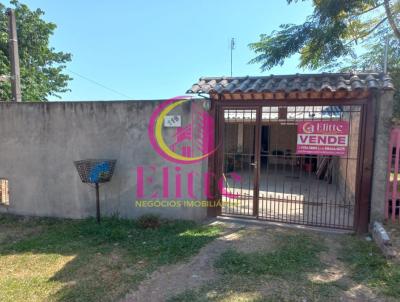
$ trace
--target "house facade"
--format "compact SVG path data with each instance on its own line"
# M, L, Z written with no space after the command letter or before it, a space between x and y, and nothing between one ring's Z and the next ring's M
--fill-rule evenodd
M192 97L182 97L164 101L0 103L0 178L8 183L7 202L0 202L0 211L25 215L83 218L94 215L95 199L93 188L81 182L72 162L89 158L108 158L117 160L114 174L110 182L102 185L100 197L103 214L134 218L147 213L156 213L165 217L200 220L210 216L222 215L365 232L370 222L384 219L388 145L394 88L388 75L372 74L325 74L254 77L232 77L202 78L187 91Z

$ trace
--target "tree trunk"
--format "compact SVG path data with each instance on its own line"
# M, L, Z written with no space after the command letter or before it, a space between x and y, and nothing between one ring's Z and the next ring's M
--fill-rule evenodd
M390 9L390 4L389 0L384 0L384 5L386 14L390 25L395 34L395 35L400 41L400 31L398 27L397 26Z

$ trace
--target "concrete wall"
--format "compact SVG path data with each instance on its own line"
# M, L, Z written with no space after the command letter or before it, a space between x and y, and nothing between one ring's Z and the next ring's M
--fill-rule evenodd
M276 123L271 123L269 126L269 151L271 155L275 151L282 151L285 155L289 149L292 155L296 154L297 134L297 125L283 125ZM270 164L276 164L285 165L283 164L291 165L293 161L289 156L289 158L285 158L281 156L273 156L268 159Z
M239 124L237 123L225 123L224 128L224 152L229 153L238 153L238 130Z
M282 125L278 123L271 123L269 126L269 151L272 152L276 149L285 153L289 149L292 155L296 153L297 133L297 125Z
M147 196L143 200L160 200L162 197L150 197L151 192L161 195L162 190L161 167L170 166L170 179L174 179L176 164L170 163L159 156L150 145L147 131L150 116L159 102L155 101L129 101L125 102L60 102L38 103L0 103L0 178L9 179L10 198L8 206L0 205L0 212L6 212L27 215L80 218L95 215L95 197L94 188L82 183L72 161L93 158L102 158L117 159L117 163L112 181L101 186L101 205L104 215L118 214L123 217L136 217L146 213L160 213L165 217L200 220L206 216L206 208L135 208L136 192L136 169L138 165L156 167L153 175L149 169L145 169L146 180L153 180L146 187ZM196 174L195 181L196 200L204 200L200 175L207 169L207 160L195 165L181 165L182 187L184 192L187 187L185 174L193 170ZM192 103L180 109L184 123L190 116ZM170 128L165 131L165 136L171 140L175 130ZM176 184L170 182L171 201L175 199L173 195ZM187 200L187 194L183 193L183 200Z
M224 146L225 152L232 153L254 154L254 144L255 128L255 124L237 123L231 122L233 123L225 123L224 128ZM242 127L243 131L243 140L242 151L239 150L239 139L238 137L239 127Z
M385 194L386 186L389 148L390 132L392 125L393 99L394 91L379 91L374 98L376 108L375 127L374 157L372 189L371 204L371 215L370 220L372 223L376 220L380 221L384 220L385 199Z
M336 164L334 169L337 169L337 182L339 191L345 204L355 204L356 186L357 181L356 177L357 169L357 163L359 143L362 134L360 130L361 116L361 107L355 110L356 106L344 106L344 110L343 121L349 122L348 151L346 156L342 157L336 157Z
M290 150L293 155L296 151L297 133L297 125L282 125L278 123L262 123L269 126L269 151L279 150L285 152L286 150ZM238 142L238 129L239 123L226 123L224 127L224 136L225 152L237 152ZM243 123L243 153L250 154L254 153L254 146L255 124L249 124Z
M149 212L161 214L166 217L200 220L206 216L206 208L139 208L135 206L136 196L136 167L141 166L153 166L155 170L146 169L146 180L153 180L146 185L146 196L143 200L160 200L162 191L161 167L170 167L170 178L174 179L176 164L170 163L159 156L150 145L147 132L148 122L151 114L159 102L155 101L129 102L61 102L39 103L0 103L0 179L9 179L10 200L8 205L0 204L0 211L26 215L49 216L80 218L95 215L94 188L82 183L72 161L90 158L106 158L117 159L117 164L112 181L101 187L102 212L106 215L118 214L124 217L136 217ZM384 202L387 167L388 142L391 123L393 92L379 92L374 99L376 106L375 128L376 134L375 140L371 210L371 221L384 219ZM182 189L187 189L186 176L190 171L195 173L195 200L205 200L201 175L207 171L207 160L195 165L180 165L182 178ZM189 120L194 104L187 104L175 114L181 114L184 122ZM164 135L170 143L175 133L173 129L166 129ZM171 181L169 190L171 194L168 200L175 200L174 195L175 183ZM184 191L181 200L192 199ZM243 137L251 137L248 133Z

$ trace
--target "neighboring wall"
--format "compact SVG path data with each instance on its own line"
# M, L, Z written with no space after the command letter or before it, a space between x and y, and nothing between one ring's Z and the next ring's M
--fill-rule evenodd
M224 152L227 153L238 153L238 130L239 124L237 123L225 123L224 126Z
M206 208L135 208L136 192L136 168L140 165L147 167L153 165L156 169L152 175L150 168L145 170L145 175L148 182L145 200L150 200L150 194L156 192L160 197L162 190L161 167L170 166L170 178L174 179L176 164L169 163L158 155L150 145L148 135L148 125L150 116L160 101L127 101L125 102L59 102L37 103L0 103L0 178L9 179L10 198L8 206L0 205L0 212L5 212L28 215L80 218L95 215L95 193L93 187L82 183L74 166L73 161L91 158L102 158L117 159L117 163L112 181L100 186L100 193L102 212L106 215L118 214L123 217L136 217L145 213L159 213L166 217L198 220L206 216ZM193 165L181 165L184 191L187 186L185 173L192 171L196 172L195 185L196 200L204 200L200 175L207 167L207 159L199 164ZM192 106L187 103L180 113L184 123L189 118ZM170 182L170 199L175 200L174 196L175 184ZM165 135L171 139L175 133L174 129L167 129ZM183 199L188 200L183 191Z
M254 144L255 128L255 124L245 123L237 123L231 122L233 123L224 123L224 149L226 153L249 154L254 154ZM239 135L238 135L240 126L242 127L243 135L243 142L242 151L239 150Z
M385 211L385 196L386 184L388 173L388 161L389 149L390 131L392 127L393 97L394 91L378 91L374 98L376 109L376 114L374 150L374 156L373 177L372 186L371 209L371 217L370 221L373 223L376 219L381 221L384 219Z
M269 137L269 152L271 153L276 150L284 152L291 149L291 153L295 154L296 150L297 134L297 125L282 125L278 123L271 123L269 124L263 123L263 125L268 125ZM224 128L225 129L224 136L225 152L238 152L238 131L239 123L225 123ZM244 123L243 128L243 153L248 154L254 154L254 146L255 124L248 124Z
M292 155L296 153L297 133L297 125L282 125L278 123L271 124L269 126L269 134L270 132L269 138L270 140L269 145L269 149L270 153L278 150L284 153L289 149Z
M334 171L337 166L337 183L342 199L337 201L346 204L355 205L355 201L357 176L357 164L359 141L361 138L360 126L361 118L361 108L357 108L357 106L344 106L344 112L343 121L349 122L348 151L346 156L334 158Z
M371 191L370 218L370 224L376 220L381 221L384 219L385 211L385 193L386 187L388 159L390 132L392 125L393 91L377 91L373 97L376 115L366 122L370 123L374 123L375 129L374 150ZM338 176L338 180L343 193L345 173L347 169L347 179L346 187L351 189L346 192L347 198L353 198L350 194L355 194L356 170L356 163L353 161L349 161L349 166L345 169L345 160L339 161L340 168L340 172ZM357 132L352 130L349 147L350 156L353 157L356 153L356 139L352 136ZM357 128L359 124L357 115L353 113L351 125L353 129Z

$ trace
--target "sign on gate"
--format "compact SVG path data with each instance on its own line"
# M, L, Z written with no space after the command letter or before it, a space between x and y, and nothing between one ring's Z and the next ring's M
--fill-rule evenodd
M304 121L298 123L297 132L297 143L296 154L303 154L326 155L342 156L346 155L348 146L349 124L347 121Z

